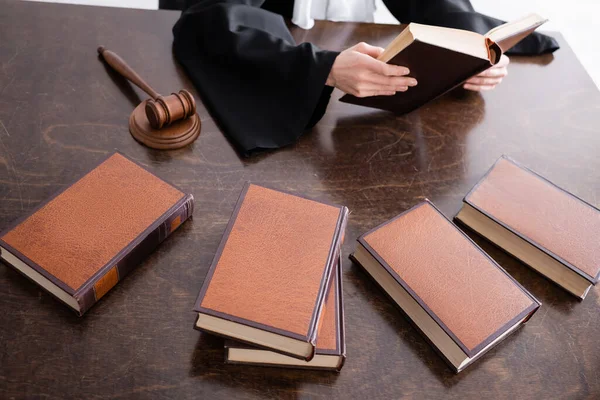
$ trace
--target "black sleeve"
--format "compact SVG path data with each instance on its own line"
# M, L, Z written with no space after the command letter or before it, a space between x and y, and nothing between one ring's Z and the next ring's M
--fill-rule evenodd
M384 0L385 4L393 15L402 23L408 23L412 22L467 30L485 34L491 29L504 23L504 21L481 14L475 11L469 0ZM534 55L553 52L560 47L554 38L536 32L530 35L508 51L507 54Z
M310 43L296 44L281 16L261 8L264 0L201 0L183 12L173 29L174 39L173 49L176 58L183 66L198 90L204 103L224 132L242 154L247 155L255 150L278 148L295 142L305 130L315 124L322 117L333 89L324 85L338 52L322 51Z

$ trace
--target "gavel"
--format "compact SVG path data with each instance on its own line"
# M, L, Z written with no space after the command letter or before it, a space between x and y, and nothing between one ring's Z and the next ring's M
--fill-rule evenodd
M184 89L166 96L162 96L157 92L148 84L121 58L115 53L100 46L97 51L111 67L120 74L148 94L152 99L147 101L145 107L145 113L149 123L152 128L157 130L167 126L177 121L186 119L196 114L196 106L195 101L191 93Z

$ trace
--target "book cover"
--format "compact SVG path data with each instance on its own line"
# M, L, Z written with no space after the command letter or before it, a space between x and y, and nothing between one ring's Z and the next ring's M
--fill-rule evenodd
M193 197L157 177L121 154L115 153L80 179L17 221L0 235L0 256L5 263L11 266L73 309L80 317L104 295L192 214L194 202Z
M416 40L387 63L406 67L411 71L408 76L415 78L418 83L416 87L411 87L405 92L398 92L392 96L380 96L358 97L348 94L341 97L340 101L352 104L389 111L399 114L407 113L446 93L471 77L478 74L491 67L494 63L487 59L483 59L467 54L458 52L426 42Z
M425 201L360 237L359 244L353 257L393 299L453 368L457 373L477 359L529 318L542 304L519 284L429 202Z
M390 111L400 114L407 113L444 94L465 82L469 78L478 74L498 63L502 54L533 32L547 20L536 14L530 14L520 19L506 23L491 30L485 35L457 29L411 23L392 41L378 59L391 64L407 67L410 71L409 76L417 79L418 85L410 88L405 92L398 92L392 96L380 96L358 97L347 94L339 99L343 102Z
M246 184L242 192L202 287L194 309L198 314L195 327L200 330L256 345L309 361L314 354L317 331L317 322L322 311L322 305L333 269L338 257L348 212L347 207L331 205L251 184Z
M225 342L225 362L233 364L246 364L292 368L320 369L340 371L346 358L343 294L341 256L334 272L334 278L331 284L323 306L324 309L319 323L315 355L311 361L306 361L276 353L272 351L251 346L242 343L229 340Z
M501 236L483 232L486 237L565 288L583 298L590 286L596 284L600 275L600 246L596 239L600 231L600 210L570 193L560 188L543 177L506 156L502 156L464 198L464 203L502 230ZM477 226L464 216L465 206L456 217L474 230L480 231ZM512 246L507 241L510 237L503 238L507 234L519 238L521 242ZM575 290L575 280L578 276L583 283L583 292ZM547 269L552 265L560 265L564 267L564 272ZM534 257L544 256L541 266ZM570 278L566 282L564 274L569 274ZM537 254L531 250L537 250Z

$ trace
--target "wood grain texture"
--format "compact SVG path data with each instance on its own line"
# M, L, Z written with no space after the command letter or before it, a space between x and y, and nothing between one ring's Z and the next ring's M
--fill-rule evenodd
M196 139L200 131L200 125L196 110L195 100L189 91L185 90L164 97L158 93L146 82L118 55L100 45L97 50L101 58L116 72L151 96L135 108L130 117L130 132L138 141L154 149L177 149L187 145Z
M355 247L355 237L428 197L449 217L459 210L464 195L504 152L597 206L600 200L600 134L600 94L560 35L561 51L537 58L513 58L507 81L488 94L455 92L403 117L337 102L337 90L324 119L294 146L247 160L240 159L198 100L204 133L187 148L168 152L152 150L138 144L128 132L128 117L142 95L97 59L96 46L101 43L127 58L128 63L160 92L185 87L200 99L171 55L171 28L180 13L129 10L0 0L0 227L6 226L116 149L128 155L196 197L195 219L186 223L81 319L8 267L0 265L0 398L172 399L212 398L424 398L597 398L600 393L600 355L595 334L600 330L600 289L596 286L582 303L520 263L478 239L489 253L544 304L526 326L461 374L455 376L437 354L361 270L346 258ZM224 365L222 340L194 331L192 307L241 189L246 180L351 208L344 250L344 284L348 360L340 374ZM294 31L298 41L312 40L326 49L343 49L361 40L383 46L397 34L398 26L320 23L311 31Z

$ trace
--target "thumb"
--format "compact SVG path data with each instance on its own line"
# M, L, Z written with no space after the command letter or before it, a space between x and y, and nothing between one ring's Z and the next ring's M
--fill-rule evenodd
M383 48L369 45L369 44L362 42L354 46L354 50L361 53L368 55L374 58L377 58L384 50Z

